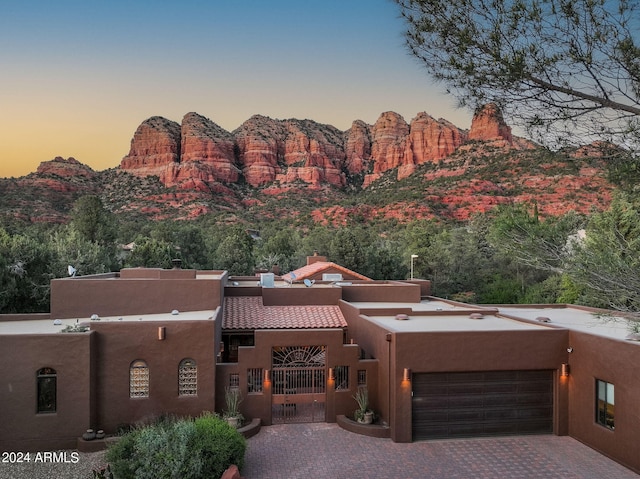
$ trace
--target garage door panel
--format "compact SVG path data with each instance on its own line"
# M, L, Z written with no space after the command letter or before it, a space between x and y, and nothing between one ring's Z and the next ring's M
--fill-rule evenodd
M510 371L490 372L415 373L412 380L413 396L412 426L414 440L434 438L483 436L517 434L548 433L552 432L553 422L553 371Z

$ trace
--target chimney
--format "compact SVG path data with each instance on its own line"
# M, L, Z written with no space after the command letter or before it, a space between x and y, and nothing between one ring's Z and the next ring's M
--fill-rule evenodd
M314 252L313 256L307 256L307 265L310 265L319 262L326 262L327 260L326 256L320 256L317 251L314 251Z
M182 264L182 260L180 259L172 259L173 270L174 269L181 269Z

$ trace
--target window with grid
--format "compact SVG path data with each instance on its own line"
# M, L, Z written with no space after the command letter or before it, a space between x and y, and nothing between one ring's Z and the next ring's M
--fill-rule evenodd
M334 366L335 384L335 390L349 390L349 366Z
M56 412L57 402L57 373L55 369L49 368L43 368L37 371L37 413L52 413Z
M596 379L596 422L601 425L610 429L615 429L614 414L615 404L614 389L614 385L602 380Z
M187 358L182 360L179 365L179 396L197 396L197 367L196 362L192 359Z
M263 374L263 368L251 368L247 370L247 389L248 393L263 393L263 380L262 382Z
M239 386L239 374L237 373L231 373L229 376L229 387L234 388L238 388Z
M365 370L358 370L358 377L357 375L358 386L366 386L367 384L367 371Z
M136 360L131 363L130 368L130 398L136 398L149 397L149 369L145 361L141 360Z

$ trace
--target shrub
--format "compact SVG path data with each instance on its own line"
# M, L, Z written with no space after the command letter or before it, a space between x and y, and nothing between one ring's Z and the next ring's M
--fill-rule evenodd
M236 464L240 469L243 465L246 446L245 440L236 430L214 415L206 414L194 420L186 419L165 419L154 424L138 428L126 434L107 451L107 459L111 464L113 471L117 479L192 479L220 477L231 464Z

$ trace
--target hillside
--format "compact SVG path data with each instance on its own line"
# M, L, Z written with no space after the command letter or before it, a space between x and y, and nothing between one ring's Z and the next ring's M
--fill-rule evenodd
M347 132L308 120L275 120L256 114L231 133L195 112L186 114L181 124L156 116L144 121L134 133L129 152L117 167L99 173L72 158L58 158L42 163L35 173L16 179L0 179L0 215L5 221L66 222L73 202L84 194L99 194L108 208L119 214L140 216L156 220L169 218L192 219L206 214L219 215L219 221L232 221L238 216L250 222L271 218L290 218L292 222L344 223L347 219L408 221L420 218L466 219L473 213L489 210L499 204L536 201L542 214L557 215L572 210L585 213L608 206L613 188L606 178L606 164L595 154L549 151L514 135L495 107L489 105L475 114L470 130L462 130L443 119L437 120L421 112L409 123L394 112L383 113L373 126L356 119Z

